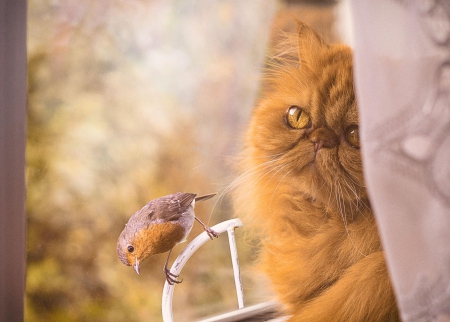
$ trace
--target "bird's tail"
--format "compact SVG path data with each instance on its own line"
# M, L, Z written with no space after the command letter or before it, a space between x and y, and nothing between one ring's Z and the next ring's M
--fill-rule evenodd
M207 200L217 195L217 193L210 193L212 194L202 195L204 196L195 197L195 201L197 201L195 202Z

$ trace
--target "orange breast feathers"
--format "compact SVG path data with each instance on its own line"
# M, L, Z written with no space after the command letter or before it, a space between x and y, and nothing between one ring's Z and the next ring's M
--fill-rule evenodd
M153 224L146 228L140 230L135 237L135 248L142 248L143 252L144 258L152 255L166 252L170 250L184 239L186 232L182 225L176 222L170 222L166 222Z

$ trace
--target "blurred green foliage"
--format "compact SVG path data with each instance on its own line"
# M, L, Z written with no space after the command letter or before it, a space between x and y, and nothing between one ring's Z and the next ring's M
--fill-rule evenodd
M119 261L115 250L117 238L129 217L151 199L178 191L205 193L223 190L233 179L231 167L241 140L240 136L247 120L257 92L259 67L263 59L271 17L275 9L275 1L242 1L46 0L29 0L28 20L29 95L27 157L27 252L26 321L161 321L161 296L164 280L162 269L167 254L155 256L142 264L140 276ZM237 308L227 237L222 235L218 240L208 243L193 256L182 272L183 283L176 287L174 302L175 320L187 321ZM244 235L237 231L246 298L249 304L264 299L263 285L248 267L254 253ZM227 195L217 203L207 202L196 207L197 216L212 225L233 216ZM191 239L203 230L197 224L191 234ZM172 259L183 249L181 245L175 248Z

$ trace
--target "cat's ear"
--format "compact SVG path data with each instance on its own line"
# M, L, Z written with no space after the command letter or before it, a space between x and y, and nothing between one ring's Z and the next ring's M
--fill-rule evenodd
M311 66L315 60L314 58L324 49L328 47L328 46L320 36L311 28L309 26L298 20L297 21L298 48L298 54L301 65Z

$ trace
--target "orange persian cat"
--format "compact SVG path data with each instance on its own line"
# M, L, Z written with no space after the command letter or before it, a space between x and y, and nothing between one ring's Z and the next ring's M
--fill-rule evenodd
M294 56L284 49L281 56L275 56L272 70L268 75L269 88L254 111L247 134L241 178L244 182L240 185L236 194L236 213L244 216L244 223L261 237L260 268L269 278L279 299L285 306L291 321L398 321L399 317L375 222L364 183L358 129L358 114L354 92L351 49L343 45L328 45L309 27L299 22Z

